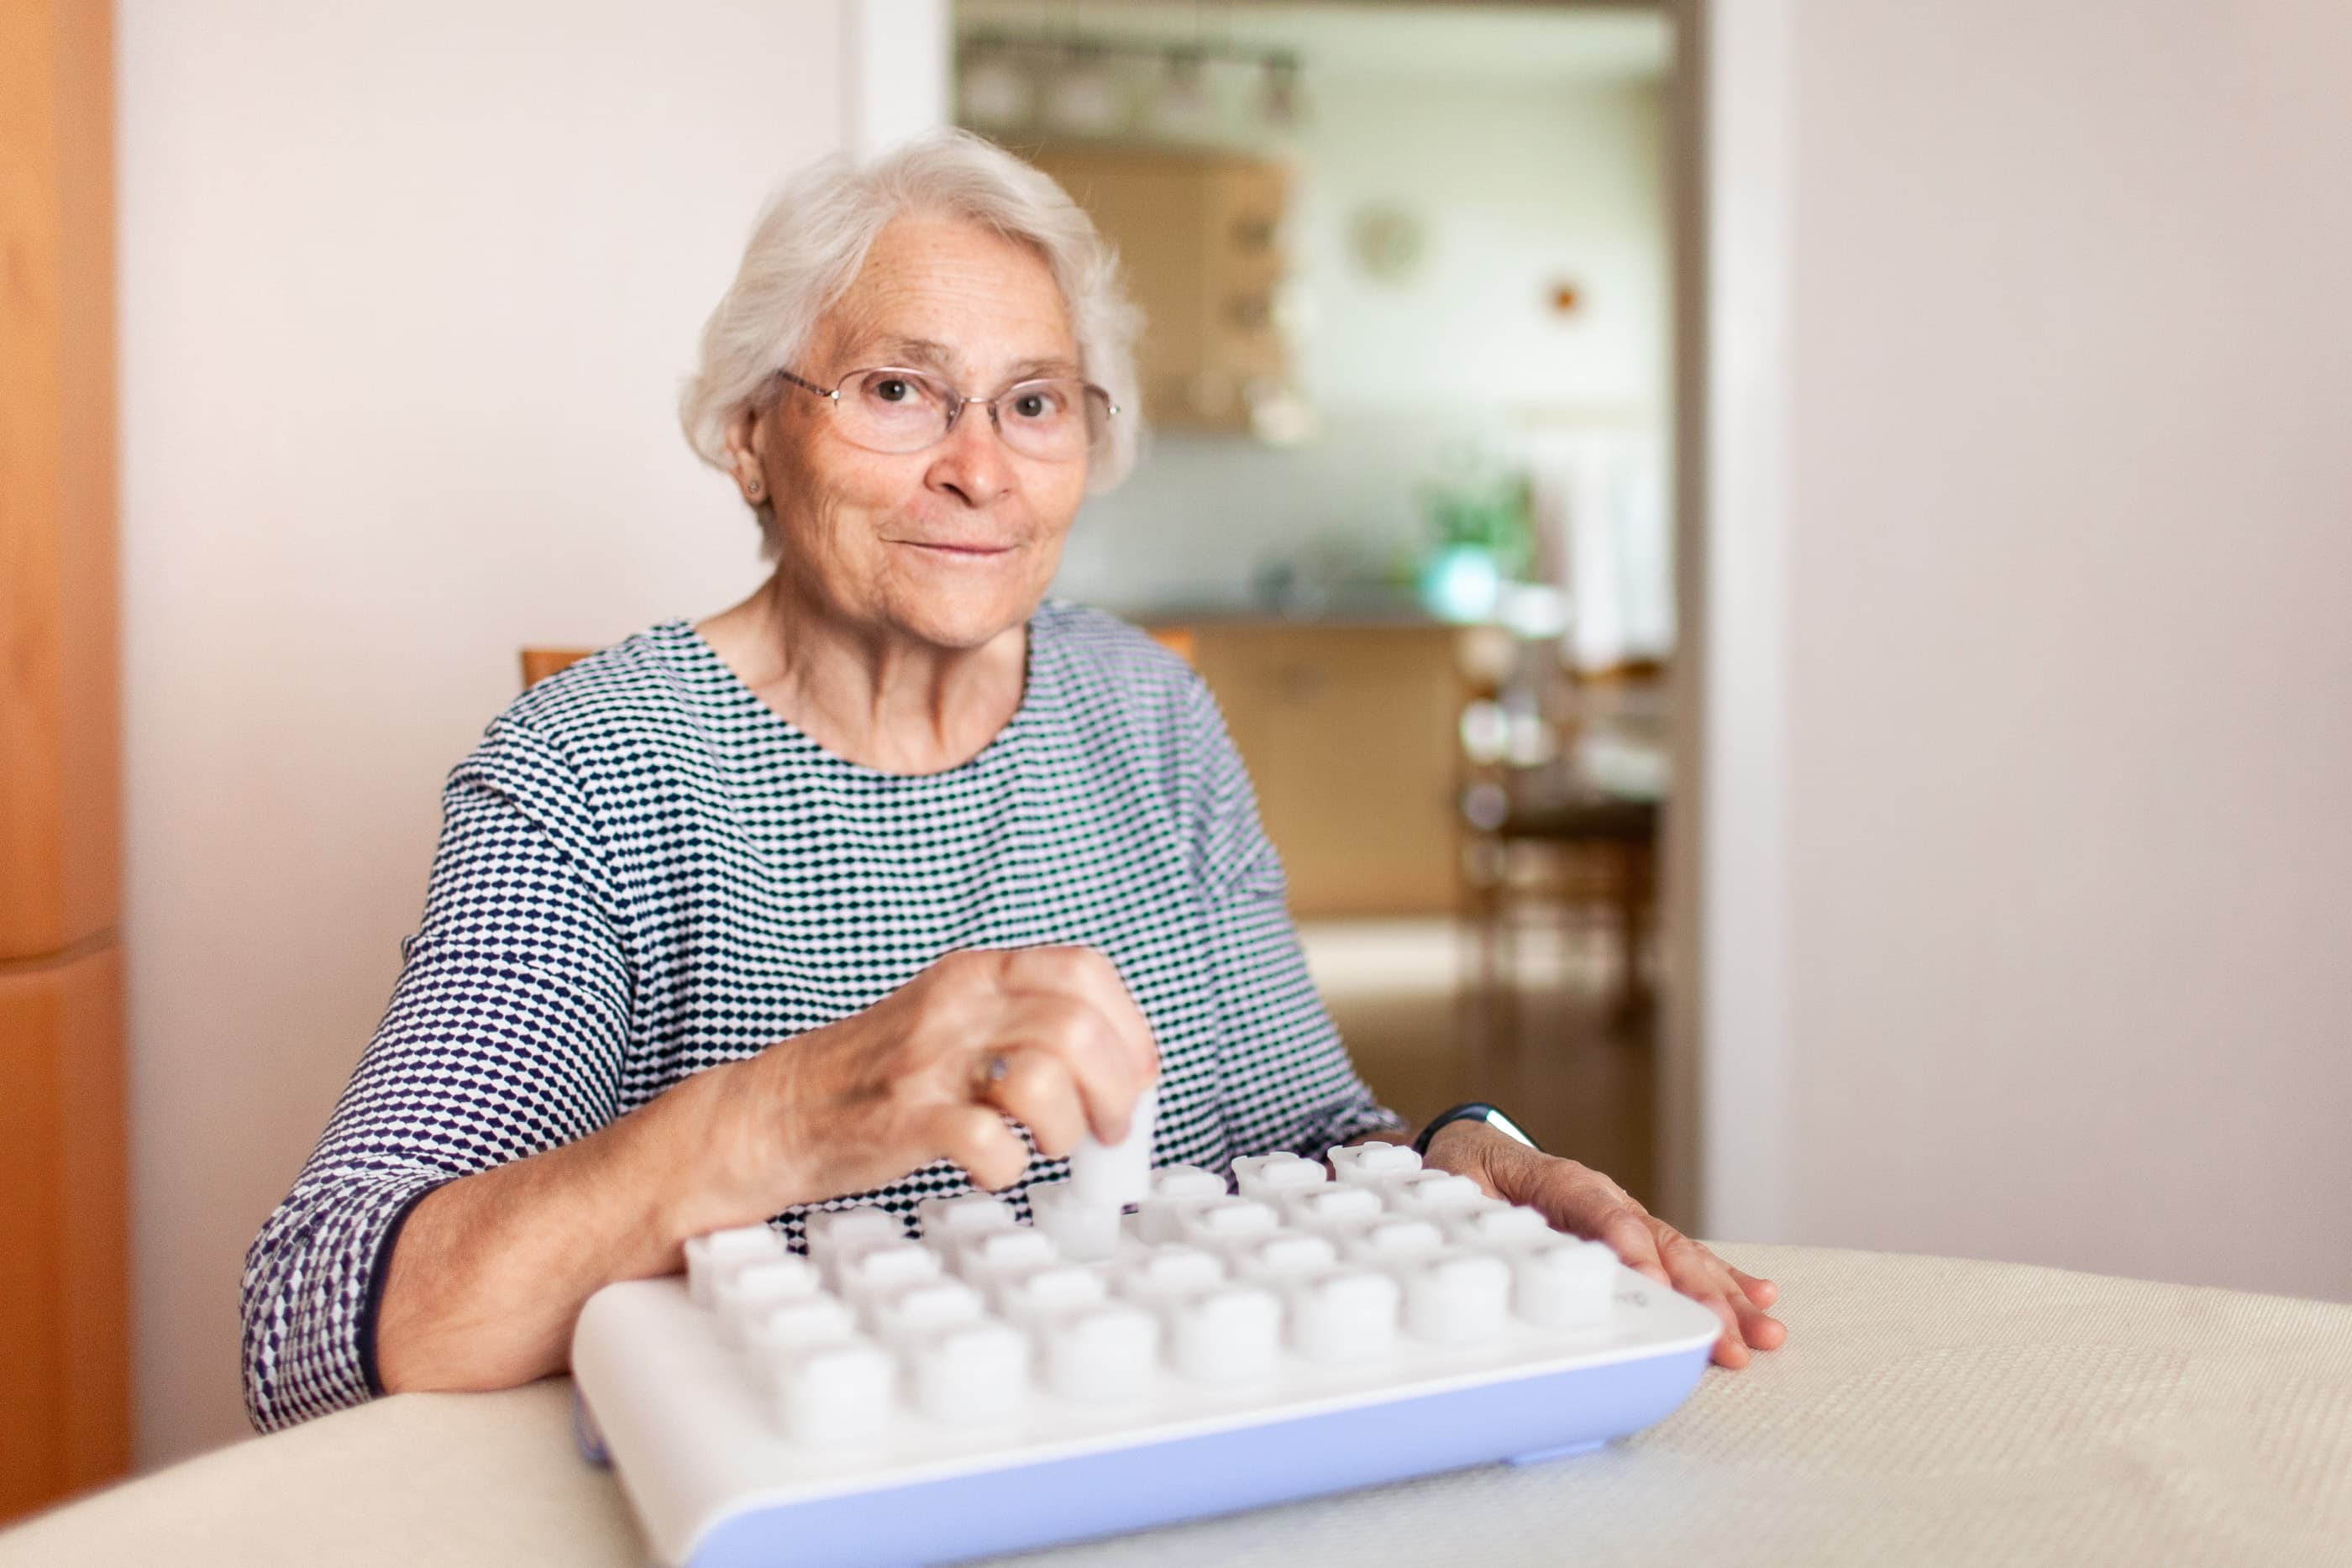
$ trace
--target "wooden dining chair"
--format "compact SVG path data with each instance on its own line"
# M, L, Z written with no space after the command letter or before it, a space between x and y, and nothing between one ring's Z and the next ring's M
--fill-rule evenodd
M524 647L519 652L523 685L526 689L597 651L586 648L545 647Z

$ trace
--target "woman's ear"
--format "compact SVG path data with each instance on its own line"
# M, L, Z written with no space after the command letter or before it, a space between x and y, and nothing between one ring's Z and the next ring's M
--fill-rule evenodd
M769 498L762 458L763 438L762 423L756 410L748 406L739 410L728 426L726 444L730 461L730 470L748 504L757 508L764 506Z

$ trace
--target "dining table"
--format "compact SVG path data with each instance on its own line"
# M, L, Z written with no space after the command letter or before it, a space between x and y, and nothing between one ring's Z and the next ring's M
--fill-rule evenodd
M1028 1553L1017 1562L1072 1568L1412 1562L1687 1567L1696 1564L2352 1564L2352 1305L1990 1260L1727 1241L1717 1250L1780 1284L1788 1343L1737 1372L1715 1367L1669 1418L1600 1450L1548 1463L1481 1467ZM443 1564L639 1568L652 1561L619 1477L580 1455L569 1380L557 1377L501 1393L394 1396L220 1448L96 1492L0 1532L0 1568L437 1568Z

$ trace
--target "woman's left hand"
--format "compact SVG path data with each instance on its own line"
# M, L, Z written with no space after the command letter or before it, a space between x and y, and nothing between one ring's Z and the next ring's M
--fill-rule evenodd
M1609 1176L1574 1161L1537 1152L1479 1122L1450 1123L1432 1140L1426 1165L1475 1178L1495 1197L1536 1207L1559 1229L1609 1244L1630 1268L1713 1309L1725 1326L1712 1356L1717 1364L1735 1369L1748 1364L1752 1350L1775 1350L1786 1340L1786 1326L1765 1311L1778 1300L1773 1281L1747 1274L1655 1217Z

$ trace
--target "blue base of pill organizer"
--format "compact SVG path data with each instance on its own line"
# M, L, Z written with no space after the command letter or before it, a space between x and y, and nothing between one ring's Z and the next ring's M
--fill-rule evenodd
M744 1511L714 1525L697 1544L688 1568L742 1568L787 1563L895 1564L947 1562L1171 1523L1407 1478L1505 1460L1537 1460L1588 1450L1661 1419L1690 1395L1707 1362L1709 1350L1594 1366L1396 1401L1371 1411L1344 1411L856 1494Z

